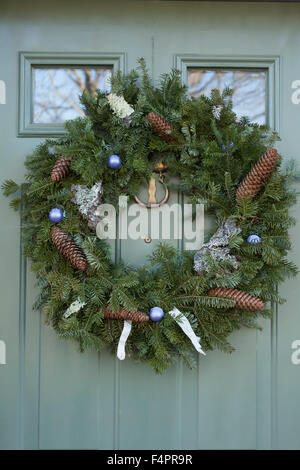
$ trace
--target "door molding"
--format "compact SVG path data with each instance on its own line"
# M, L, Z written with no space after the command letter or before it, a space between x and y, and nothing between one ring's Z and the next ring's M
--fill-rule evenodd
M257 406L257 415L256 419L258 428L261 423L261 408L263 405L265 414L264 419L269 421L269 431L266 435L258 429L257 436L257 448L265 448L278 449L278 443L278 328L278 320L279 310L278 305L271 303L272 317L269 325L265 323L268 339L265 345L262 345L259 333L257 331L257 400L260 406ZM188 68L192 67L197 68L236 68L245 69L258 68L267 70L266 92L267 102L267 124L280 135L281 95L281 84L282 62L281 56L224 56L217 55L209 56L194 54L176 54L174 57L174 68L180 70L183 84L188 85ZM266 401L261 391L265 386L265 381L264 376L269 377L269 392L270 402ZM262 354L265 354L266 364L258 366L262 361Z
M126 53L122 52L110 53L92 53L74 52L70 53L64 52L25 52L21 51L19 54L19 106L18 137L36 137L59 136L65 134L64 124L44 124L32 122L32 97L33 93L32 78L32 69L34 65L51 66L85 65L92 66L106 65L112 68L113 73L120 71L125 74L126 68Z

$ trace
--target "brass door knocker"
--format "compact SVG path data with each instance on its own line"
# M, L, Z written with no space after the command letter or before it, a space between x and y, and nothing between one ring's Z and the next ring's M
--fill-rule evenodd
M165 172L167 168L161 161L154 170L157 173L159 173L159 177L158 182L164 186L165 191L165 195L161 201L157 201L156 194L156 186L157 180L153 175L150 179L148 187L148 192L149 196L148 198L148 202L146 203L140 200L136 195L134 196L137 203L143 207L148 208L156 208L160 207L168 201L169 195L169 189L164 181L164 177L163 172Z

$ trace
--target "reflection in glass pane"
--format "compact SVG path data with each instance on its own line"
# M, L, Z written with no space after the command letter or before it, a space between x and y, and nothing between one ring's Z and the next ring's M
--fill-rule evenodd
M188 68L188 85L189 97L198 97L202 94L209 96L212 89L216 88L221 91L228 87L233 89L233 110L239 117L244 116L248 116L253 123L266 124L266 81L267 75L265 70L260 70L246 69L242 70L226 69L218 69L212 70L196 68Z
M81 104L79 98L83 91L87 90L92 93L98 88L102 91L109 92L112 69L108 67L102 68L95 67L91 68L65 67L56 67L48 68L42 67L33 67L33 123L62 123L69 119L73 119L79 116L84 116L84 112Z

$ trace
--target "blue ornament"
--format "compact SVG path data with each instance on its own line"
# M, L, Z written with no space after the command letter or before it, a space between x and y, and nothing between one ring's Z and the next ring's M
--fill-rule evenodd
M50 221L54 223L56 223L60 222L63 218L65 214L64 213L60 208L52 208L48 215Z
M162 309L159 307L152 307L149 314L151 320L155 322L161 321L164 317L164 313Z
M122 163L121 158L117 155L112 155L108 158L107 162L108 166L112 169L119 169L121 167Z
M230 142L227 146L224 144L223 143L221 147L223 151L227 150L227 148L231 148L231 150L234 146L234 143L232 142Z
M256 244L261 243L261 238L257 235L259 234L254 234L250 235L247 239L247 242L251 244Z

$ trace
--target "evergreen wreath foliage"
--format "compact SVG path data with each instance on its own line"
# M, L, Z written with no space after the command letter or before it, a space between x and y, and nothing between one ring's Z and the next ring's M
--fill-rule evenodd
M134 110L129 128L111 109L106 94L99 91L94 94L83 93L81 99L87 117L66 122L66 135L62 138L45 140L26 161L26 183L20 187L10 179L2 186L6 196L17 193L10 205L17 211L21 206L24 252L30 260L40 291L34 307L44 311L48 322L62 338L78 340L82 352L87 348L99 350L108 345L115 354L123 324L122 320L104 319L104 311L108 306L117 313L121 308L148 313L152 306L160 306L166 313L176 306L188 319L205 350L219 349L225 352L234 351L227 338L235 330L244 326L257 328L257 316L271 316L271 310L265 307L257 312L238 308L233 300L208 295L209 290L218 287L238 289L258 297L264 302L283 303L276 286L286 278L297 274L296 266L286 258L291 245L287 230L295 223L288 210L295 202L297 193L291 188L292 170L280 170L280 161L255 198L236 201L237 188L259 158L275 144L276 136L268 127L250 123L246 117L238 120L232 109L231 92L228 88L221 93L215 89L209 98L188 99L178 71L163 75L158 87L152 86L143 59L140 63L141 74L134 71L124 76L118 73L111 80L112 92L124 98ZM92 186L96 181L103 181L103 203L117 204L120 194L128 195L132 199L142 185L147 185L156 164L162 160L167 166L166 180L175 175L180 175L179 189L193 203L205 203L206 214L212 214L217 227L230 217L242 230L230 240L230 251L240 259L239 268L231 272L225 264L208 259L208 273L198 275L193 268L193 252L179 252L167 244L160 244L150 256L149 264L136 268L111 260L107 243L98 238L72 201L72 184ZM188 339L171 316L166 315L161 322L134 322L126 347L127 354L135 360L147 362L158 372L162 372L179 356L192 368L196 363L196 353ZM88 264L86 272L78 271L59 253L51 241L50 234L53 225L48 218L49 211L59 204L65 208L65 216L58 226L72 237L85 254ZM153 129L146 118L149 112L158 113L172 125L173 143L165 142ZM51 171L59 155L71 158L71 172L60 181L51 182ZM112 153L122 157L122 167L117 171L108 171L107 160ZM65 319L63 313L78 297L86 305ZM263 242L254 246L246 242L250 233L259 233ZM222 104L222 112L217 120L213 114L213 107Z

